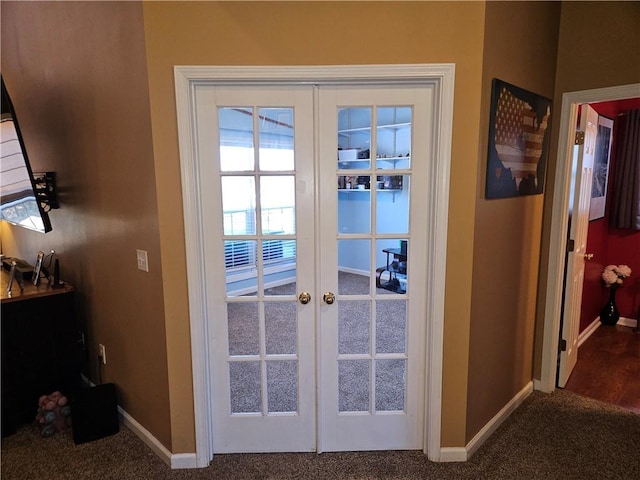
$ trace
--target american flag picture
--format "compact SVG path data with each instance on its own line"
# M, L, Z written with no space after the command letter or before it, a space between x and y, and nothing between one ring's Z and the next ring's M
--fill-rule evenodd
M545 98L498 80L494 78L489 144L487 176L487 198L497 198L542 193L544 178L545 149L551 112L551 101Z

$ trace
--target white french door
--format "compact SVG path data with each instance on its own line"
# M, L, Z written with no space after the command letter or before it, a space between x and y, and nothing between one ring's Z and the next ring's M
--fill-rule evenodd
M426 306L425 302L427 219L424 214L433 111L433 88L428 86L232 86L197 85L194 91L195 148L199 162L200 197L210 361L213 446L214 453L244 452L421 449L424 445L424 415Z

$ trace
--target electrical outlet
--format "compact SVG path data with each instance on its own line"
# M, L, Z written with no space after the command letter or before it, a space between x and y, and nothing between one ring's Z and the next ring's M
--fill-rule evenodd
M106 354L106 350L104 345L100 344L98 346L98 354L102 359L102 363L106 365L107 363Z

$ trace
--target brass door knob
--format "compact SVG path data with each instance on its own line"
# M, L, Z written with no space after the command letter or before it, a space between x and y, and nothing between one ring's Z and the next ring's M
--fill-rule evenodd
M311 301L311 297L310 293L306 292L301 292L298 298L301 304L307 304Z
M325 292L323 296L323 300L326 304L330 305L334 303L335 301L335 295L331 292Z

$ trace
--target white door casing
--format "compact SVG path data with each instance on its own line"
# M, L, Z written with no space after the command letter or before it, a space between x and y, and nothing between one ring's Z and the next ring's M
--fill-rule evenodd
M573 243L573 251L567 252L567 276L566 280L562 330L562 338L565 342L565 348L561 351L558 376L558 387L564 387L577 361L578 355L578 341L587 237L596 139L597 135L598 115L596 111L588 105L584 105L581 114L579 131L584 133L584 139L574 147L576 154L574 160L576 164L575 188L577 193L574 195L570 229L570 238Z
M431 267L426 273L425 297L427 306L427 336L426 427L424 449L431 460L440 460L440 428L444 287L439 280L445 273L446 233L448 205L450 150L452 119L454 66L450 65L397 65L399 66L310 67L175 67L177 104L189 288L190 323L191 327L194 400L196 436L196 466L207 466L212 457L215 433L212 429L210 404L209 363L210 354L208 340L210 333L205 320L209 309L207 295L212 274L203 268L205 253L203 242L203 201L207 188L202 183L203 174L197 146L197 120L194 110L195 87L206 83L221 84L292 84L359 82L364 84L387 81L431 84L434 88L434 101L433 144L429 147L432 158L427 171L428 210L424 212L429 223L440 227L431 229L424 245L426 259Z

